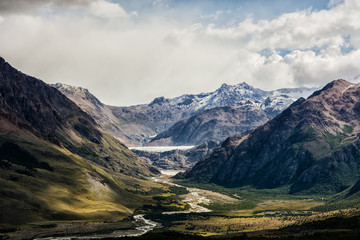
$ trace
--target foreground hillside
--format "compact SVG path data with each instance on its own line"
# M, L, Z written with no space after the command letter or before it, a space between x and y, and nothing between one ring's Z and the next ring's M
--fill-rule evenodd
M234 144L231 140L224 142L222 147L187 171L183 176L200 182L208 182L226 186L244 186L249 185L256 188L276 188L283 187L287 188L289 193L336 193L352 186L360 177L360 142L359 138L360 124L360 85L355 85L344 80L337 80L328 84L321 90L316 92L306 100L301 98L287 109L263 126L259 127L248 136Z
M150 167L117 140L100 128L92 118L57 90L37 79L24 74L11 67L4 59L0 58L0 205L1 209L0 218L0 227L50 220L80 220L121 219L131 214L140 204L142 198L124 189L142 189L146 191L153 187L151 183L146 182L140 179L158 172L155 168Z

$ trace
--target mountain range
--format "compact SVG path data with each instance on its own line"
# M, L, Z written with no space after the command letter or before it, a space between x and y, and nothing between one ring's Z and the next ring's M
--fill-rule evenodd
M277 198L276 193L298 194L294 198L327 196L332 199L325 205L311 199L318 206L309 210L351 208L359 206L360 180L360 84L354 84L341 79L333 81L320 90L314 92L306 99L301 97L295 101L296 97L309 95L310 89L282 89L274 91L263 91L243 83L233 86L224 84L216 92L193 95L184 95L174 99L157 98L149 104L126 107L109 106L102 103L86 89L62 84L49 85L40 80L20 72L0 57L0 231L7 233L3 237L20 227L31 229L33 239L36 235L35 230L59 225L66 228L71 221L86 226L85 222L118 223L122 220L134 227L128 217L137 212L150 212L152 216L165 217L164 224L179 222L175 215L162 215L162 211L184 209L188 206L176 199L190 190L190 195L195 196L198 192L175 185L162 185L158 178L150 178L161 173L158 169L181 170L188 168L185 172L177 175L178 181L189 184L200 183L238 198L240 192L250 194L241 201L224 205L228 214L228 207L246 208L248 204L253 205L258 193L270 193L272 197ZM123 143L158 145L199 145L191 149L162 152L131 151ZM223 207L217 202L212 202L209 207ZM219 217L219 211L214 215L206 213L206 217ZM189 219L194 215L178 215ZM301 205L308 200L300 199ZM280 195L290 199L294 196ZM66 234L66 230L62 229L60 234ZM285 216L294 216L292 211ZM216 197L222 194L212 193Z
M109 106L102 103L86 89L58 83L51 85L59 90L89 114L106 130L111 134L121 139L130 146L148 145L152 146L165 145L198 145L210 141L222 141L229 136L254 128L266 122L294 102L298 96L308 96L315 89L307 88L281 89L274 91L265 91L252 87L245 83L241 83L235 86L224 84L214 92L197 94L189 94L170 99L162 97L156 98L150 103L125 107Z
M257 128L248 135L239 137L231 137L225 141L219 149L215 150L213 154L197 163L194 167L185 172L182 177L201 182L208 182L230 187L249 186L257 188L272 188L287 187L289 193L336 193L352 186L360 177L360 142L359 138L360 122L360 84L355 85L344 80L337 80L328 84L322 89L315 92L307 99L301 98L269 122Z

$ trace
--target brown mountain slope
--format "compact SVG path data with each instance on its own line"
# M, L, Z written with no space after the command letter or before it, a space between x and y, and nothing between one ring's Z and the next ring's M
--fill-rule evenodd
M142 129L135 125L130 127L126 125L126 127L118 118L114 116L110 107L104 104L87 90L87 89L79 87L70 86L65 84L58 83L56 84L50 85L57 89L62 93L68 98L78 105L83 111L87 113L101 126L110 134L128 145L133 145L136 140L134 136L141 133L143 129Z
M125 189L149 191L153 187L152 183L141 179L152 175L151 168L117 140L112 137L99 127L92 118L57 90L37 79L21 73L0 58L0 213L0 229L5 229L19 224L38 223L42 224L46 221L73 220L100 221L108 220L117 221L132 214L135 209L144 201L144 197L136 195Z
M274 188L284 186L290 186L290 193L304 192L311 193L329 193L338 192L352 186L360 177L360 142L359 138L360 124L360 85L355 85L344 80L337 80L328 84L321 90L316 92L306 100L300 99L283 112L263 126L259 127L242 142L234 147L230 147L231 151L226 155L216 155L215 153L206 159L202 160L186 173L185 177L227 186L239 186L250 185L257 188Z
M148 167L120 142L112 137L100 128L91 117L70 100L64 96L61 92L43 82L42 81L24 74L11 67L4 59L0 58L0 116L19 127L30 131L36 135L42 138L64 147L72 152L116 171L121 171L131 175L143 174L147 175L151 174Z

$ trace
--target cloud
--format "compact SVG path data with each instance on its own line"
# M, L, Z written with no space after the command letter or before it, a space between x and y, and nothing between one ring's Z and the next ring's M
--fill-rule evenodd
M154 0L152 4L153 8L168 8L169 6L169 4L165 3L163 2L165 1L159 0Z
M331 8L344 2L344 0L330 0L328 4L328 8L329 6Z
M215 15L210 18L213 23L209 24L188 21L184 22L176 19L156 15L144 17L141 10L138 18L130 17L134 15L118 4L106 0L86 1L60 1L35 1L40 5L52 3L51 7L61 9L50 14L33 14L29 13L5 14L0 22L0 54L22 71L40 78L49 83L59 82L86 87L104 102L113 105L124 105L149 102L157 96L173 97L186 93L195 93L213 91L223 83L234 84L244 81L257 87L268 89L302 86L320 86L336 78L357 79L360 73L358 65L360 61L360 1L349 0L331 5L329 9L318 11L308 10L286 13L275 18L256 21L250 17L233 25L216 25ZM26 1L8 1L17 2L23 7ZM75 13L70 11L72 7L76 7ZM161 2L157 1L154 7L158 7ZM184 14L181 19L187 18Z
M5 1L0 1L0 13L4 14L5 13L27 13L39 10L40 9L44 6L49 5L53 5L55 6L68 8L69 7L84 6L88 6L91 2L91 0L30 0L32 1L24 0L12 0L8 1L4 0Z
M100 17L113 19L116 18L126 18L130 16L126 13L126 12L120 5L103 0L92 1L89 7L90 13L91 13L96 16Z
M309 10L300 11L284 14L273 20L262 20L255 23L251 17L240 23L235 27L217 27L211 23L206 29L205 34L222 39L227 39L235 41L242 46L255 51L259 51L266 48L306 49L307 48L320 48L328 46L342 47L344 44L343 38L359 30L360 26L360 2L350 0L329 10L324 10L317 12L313 12Z

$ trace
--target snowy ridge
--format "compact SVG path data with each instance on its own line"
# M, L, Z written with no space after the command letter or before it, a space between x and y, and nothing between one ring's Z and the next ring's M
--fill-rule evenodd
M171 108L180 108L188 111L194 113L217 107L221 107L235 105L247 105L271 112L280 112L286 108L300 97L306 97L312 93L315 89L313 88L287 88L270 91L266 91L255 88L243 82L236 85L230 85L224 84L214 92L197 94L198 95L188 94L171 99L167 99L163 97L154 99L150 105L156 104L160 104L164 107Z

